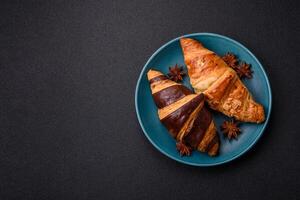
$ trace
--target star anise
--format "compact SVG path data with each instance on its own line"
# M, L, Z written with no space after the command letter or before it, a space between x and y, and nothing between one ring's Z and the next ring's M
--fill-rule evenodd
M176 64L175 66L171 67L169 67L169 71L168 75L169 79L170 79L176 82L179 82L183 80L183 76L185 75L185 71L184 73L182 65L181 67Z
M180 154L180 156L190 156L191 154L192 148L186 145L182 142L178 142L177 144L176 142L176 147Z
M241 78L245 77L249 79L252 78L252 74L253 72L251 70L251 66L248 64L244 62L242 62L239 66L236 71L239 77Z
M221 58L225 61L227 65L234 69L238 66L237 65L238 61L235 55L231 53L228 52L228 53Z
M253 73L250 68L252 67L248 64L244 62L241 62L242 63L238 64L240 62L237 58L234 54L228 52L227 54L222 57L222 59L226 62L228 66L235 70L238 75L240 78L244 78L245 77L249 79L252 78L252 73Z
M232 119L233 120L228 121L224 121L222 125L221 124L221 129L225 136L226 136L230 139L234 138L235 140L240 132L241 134L241 129L238 127L239 123Z

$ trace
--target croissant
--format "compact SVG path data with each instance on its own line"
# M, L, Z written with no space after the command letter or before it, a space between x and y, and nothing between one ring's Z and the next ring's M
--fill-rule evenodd
M191 149L196 149L202 152L206 152L211 156L217 155L220 144L218 135L216 132L216 128L211 114L204 104L204 94L193 94L193 92L183 85L170 80L160 72L155 70L149 70L147 74L153 98L158 110L158 115L160 120L170 133L180 144L184 144Z
M236 72L231 68L217 55L213 52L207 49L200 43L194 39L186 38L181 38L180 42L184 55L184 59L188 69L188 73L190 78L190 82L196 93L204 93L204 94L209 105L212 109L219 111L228 116L236 118L238 120L246 122L254 122L259 123L264 121L265 117L262 105L256 103L248 90L239 78Z

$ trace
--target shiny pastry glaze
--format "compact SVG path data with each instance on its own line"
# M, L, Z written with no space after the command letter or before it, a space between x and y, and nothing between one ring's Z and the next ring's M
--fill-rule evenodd
M171 113L166 117L161 120L161 121L171 133L173 137L176 137L179 132L186 122L191 114L202 101L204 101L204 95L199 95L197 96L187 103L180 107L178 109Z
M165 75L160 75L156 77L155 77L150 80L149 79L150 84L154 83L155 82L168 79Z
M194 149L198 149L199 151L206 152L212 156L217 154L219 147L219 141L213 138L218 137L211 113L204 107L204 94L194 94L189 89L182 85L170 80L164 75L158 71L150 70L147 75L149 80L154 101L158 108L158 114L161 121L171 134L177 141L181 141Z
M210 112L203 106L199 114L195 120L193 127L184 139L185 142L192 147L196 149L202 140L206 131L208 128L212 120L212 116Z
M153 98L158 108L162 108L171 104L188 95L193 93L189 90L189 89L182 85L173 85L153 94Z

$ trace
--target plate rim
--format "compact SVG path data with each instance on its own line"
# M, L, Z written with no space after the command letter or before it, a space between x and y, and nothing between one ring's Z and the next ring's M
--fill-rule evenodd
M180 163L181 163L193 166L201 167L205 167L221 165L227 163L236 159L243 155L252 148L263 134L268 124L271 113L272 107L272 92L268 76L265 71L263 66L253 53L249 49L239 42L233 39L223 35L214 33L206 32L200 32L196 33L186 34L175 38L165 43L152 54L143 67L141 71L136 85L135 92L135 109L139 123L142 129L145 136L156 149L164 155ZM239 46L252 56L258 64L262 71L266 81L268 89L269 101L269 105L268 114L261 130L252 143L246 148L237 154L230 158L222 161L211 163L196 163L189 161L185 161L178 158L169 154L163 150L157 145L155 143L150 137L145 129L141 119L138 107L138 92L140 85L140 83L147 66L156 55L161 52L164 48L183 37L201 36L202 35L211 36L220 38L228 40Z

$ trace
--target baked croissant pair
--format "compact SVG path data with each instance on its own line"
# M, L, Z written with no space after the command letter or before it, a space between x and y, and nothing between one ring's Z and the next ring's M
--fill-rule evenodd
M228 66L222 59L213 52L203 47L203 45L195 40L187 38L181 38L180 43L183 51L185 63L187 67L191 84L197 94L195 94L183 85L170 80L159 71L151 70L147 73L150 84L153 98L158 108L159 119L178 142L182 146L186 149L191 148L196 149L202 152L206 152L211 156L217 155L220 145L220 141L211 114L204 104L205 99L212 109L219 111L228 116L236 118L238 120L246 122L254 122L259 123L264 121L264 111L262 106L255 102L248 90L241 81L235 71Z

